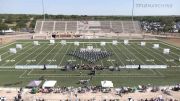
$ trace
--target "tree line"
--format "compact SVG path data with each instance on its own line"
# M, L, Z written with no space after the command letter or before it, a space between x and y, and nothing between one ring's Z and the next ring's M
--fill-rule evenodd
M39 19L43 20L44 16L42 15L23 14L0 14L0 31L3 30L7 30L5 29L11 28L16 31L22 28L32 28L32 30L35 26L36 20L40 20ZM114 20L132 20L132 17L130 16L96 16L78 15L53 15L45 14L45 18L48 20L49 19L57 20L55 19L62 20L78 20L82 21L87 20L91 20L95 21L97 20L101 21ZM180 21L180 17L176 16L134 16L133 19L136 20L140 21L155 22L161 22L161 23L166 25L166 26L167 32L173 24L179 21Z

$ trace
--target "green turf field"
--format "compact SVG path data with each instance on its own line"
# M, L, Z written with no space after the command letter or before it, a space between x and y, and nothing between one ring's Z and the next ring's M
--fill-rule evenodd
M179 62L180 54L180 50L179 48L157 40L146 40L146 46L140 46L140 40L130 40L130 45L124 45L122 40L118 40L119 44L117 45L112 45L112 40L108 39L104 40L66 40L68 45L60 45L61 40L56 40L56 43L53 45L49 45L49 40L39 41L40 45L35 47L32 40L22 40L0 47L0 53L1 57L0 66L0 85L5 86L23 86L27 84L27 82L33 79L38 79L43 76L46 79L51 79L58 80L57 86L80 86L76 83L81 79L87 79L91 77L87 74L91 71L81 71L83 75L79 75L79 71L70 71L52 70L54 69L46 70L23 70L13 69L17 65L57 65L61 67L68 63L66 62L71 62L74 64L87 64L87 62L76 58L65 54L71 51L78 50L83 47L92 46L104 50L109 51L113 53L113 55L98 61L96 64L101 65L105 67L111 66L138 65L166 65L169 67L166 69L143 69L139 71L134 69L123 69L120 71L107 71L109 70L101 71L97 71L97 74L93 78L90 84L99 85L101 80L111 80L114 82L115 86L119 86L128 85L132 86L140 84L147 84L164 85L171 84L180 83L180 60ZM9 53L9 48L15 48L16 44L22 44L24 49L20 50L18 49L16 54ZM171 52L167 55L163 54L163 48L169 48ZM160 44L160 49L152 49L154 43ZM81 45L77 46L74 45L73 41L79 41ZM107 42L106 46L100 46L101 41Z

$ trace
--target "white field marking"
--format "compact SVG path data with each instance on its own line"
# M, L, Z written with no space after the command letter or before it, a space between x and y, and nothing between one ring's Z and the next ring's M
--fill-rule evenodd
M14 60L20 56L24 54L28 51L32 49L34 47L32 47L27 50L23 52L21 53L23 54L19 54L13 58L11 59ZM8 63L3 64L2 66L6 64ZM26 46L27 47L30 45Z
M32 58L33 59L35 59L42 53L52 45L48 45L48 47L44 48L43 51L42 50L39 54ZM30 62L26 64L27 66Z
M17 42L12 42L12 43L5 45L1 46L0 49L4 48L5 47L9 46L16 43Z
M104 65L102 61L103 60L99 60L101 61L101 64L104 68ZM96 43L95 42L96 48L98 48Z
M138 77L145 78L149 77L156 78L154 77L158 78L161 78L166 76L160 75L121 75L123 76L116 75L112 76L114 75L109 75L107 76L103 75L99 75L94 77L101 77L99 78L106 77L115 77L120 78L124 77L122 78L127 77ZM63 75L59 76L53 75L51 76L47 76L45 77L50 77L54 78L55 77L59 78L60 77L64 78L67 77L65 78L72 77L70 78L74 77L76 78L77 77L88 77L90 76L81 75L83 76L72 75L74 76L68 75ZM23 77L24 78L33 78L31 77ZM22 77L21 77L21 78L22 78Z
M157 71L160 75L165 77L164 74L163 75L160 71L156 70L156 73Z
M14 59L18 58L19 56L23 55L30 50L34 48L34 46L25 51L21 54L13 58ZM19 61L25 58L23 56L23 58L19 60Z
M156 58L156 59L160 61L166 65L167 65L165 62L160 59L159 60L156 56L152 55L150 56L152 56ZM145 47L145 48L155 54L157 54L157 53L153 51L147 47ZM161 56L162 55L160 55L160 56ZM158 54L158 55L159 55L159 54Z
M3 73L3 71L12 72L20 72L25 70L20 70L16 69L12 70L8 69L9 70L3 69L1 69L0 72L2 71Z
M176 49L179 50L180 50L180 48L177 47L173 45L168 45L170 44L161 40L159 40L160 42L159 43L163 44Z
M134 55L132 52L127 49L135 58L141 61L141 63L145 64L147 64L143 62L145 61L142 61L139 57ZM139 53L137 50L130 46L131 48L132 49ZM125 48L126 48L126 47L125 46ZM140 53L140 55L141 55L141 54Z
M152 50L155 50L159 52L157 53L153 51L153 52L162 57L166 60L166 57L165 56L160 54L161 52L161 51L157 49L158 50L154 49ZM176 65L178 65L174 62L170 62L172 63ZM169 55L168 57L170 57ZM148 48L148 47L147 46L147 48Z
M110 47L119 59L123 66L125 66L125 65L121 59L120 59L118 55L110 45L109 44ZM120 51L118 46L116 44L115 46L118 50L119 51ZM123 54L127 59L129 57L127 57Z
M137 46L134 45L133 45L133 43L131 48L134 50L146 59L148 59L146 56L141 53L135 48ZM151 63L155 64L155 63L151 61ZM136 46L134 48L133 46L134 46ZM145 64L145 63L144 62L144 64Z
M107 51L105 47L106 46L101 46L103 47L105 51ZM111 63L114 67L114 64L111 60ZM109 55L109 59L112 60L110 57Z
M86 48L84 46L84 42L83 44L83 48ZM83 64L81 59L81 66Z
M119 48L118 49L126 58L130 60L130 58L122 52L121 51L118 46L115 46ZM135 65L136 64L132 61L130 61L131 63ZM123 45L124 44L120 44L124 49L125 49Z
M149 59L144 55L140 53L140 52L136 50L136 48L134 48L137 52L147 59ZM156 73L153 69L149 69L154 73L152 74L156 75ZM139 47L137 44L137 48L140 49L142 50L140 51L144 51L144 50L140 48ZM153 63L155 65L157 64L153 61L150 62ZM132 44L132 46L135 46L136 47L136 46ZM145 53L146 53L147 52L145 52Z
M124 56L128 59L130 58L124 54L123 53L123 51L122 53L120 49L119 48L117 44L115 47L119 50L117 51L120 51L121 52L123 56ZM132 61L130 62L134 64ZM123 64L124 66L124 63Z
M42 48L45 44L43 46L42 44L40 48L39 46L36 50L35 48L35 51L32 52L25 57L23 58L14 65L16 65L20 62L28 57L34 53L38 50ZM27 63L26 64L27 66Z
M140 61L142 64L145 64L140 58L136 56L130 51L129 52L129 48L128 50L126 46L125 48L132 56L133 54L133 57ZM123 45L123 47L124 47L124 46ZM131 47L131 46L130 45L130 47ZM133 48L133 50L134 50L134 49Z
M19 77L19 78L23 78L23 75L29 70L25 70Z
M94 42L90 41L82 41L84 42L80 41L79 43L84 43L88 44L89 42L89 44L93 43L97 43L97 44L102 42L98 41L92 41ZM33 43L31 42L23 42L19 41L19 43ZM74 43L74 41L68 42L67 40L66 43ZM106 43L112 43L112 41L106 41ZM131 43L141 43L139 42L128 42ZM48 42L38 42L41 43L50 43ZM145 43L155 43L153 42L149 42L151 41L147 42ZM117 42L120 43L125 43L123 42ZM60 42L55 42L58 43L62 43ZM132 39L128 41L134 40ZM138 39L137 41L139 41ZM146 41L145 39L144 41ZM142 39L142 41L143 41L143 40ZM152 41L153 41L153 40L152 39ZM157 43L158 43L158 42L157 41Z
M1 69L10 68L15 68L12 66L0 66Z
M59 67L61 65L63 60L69 49L71 45L71 43L68 47L68 48L62 58L59 64Z
M75 51L76 51L79 46L75 46ZM74 58L72 55L71 58L72 56L71 60L75 59ZM72 60L71 62L73 62Z
M122 64L123 66L124 64L121 59L120 59L118 55L111 46L111 45L108 44L108 45L113 52L114 53L115 53L117 57ZM111 60L111 62L112 62L112 61Z
M138 45L139 50L140 49L147 54L156 59L160 61L165 64L167 63L164 63L164 62L153 55L152 55L148 52L147 52L144 50L140 48L139 47ZM144 47L145 48L149 50L148 48ZM156 65L157 65L157 64L156 63Z
M174 46L172 46L168 44L161 42L161 44L163 44L172 48L174 48L178 50L180 50L180 49ZM180 54L175 53L171 51L171 53L172 53L178 56L179 58L180 56Z
M31 75L31 73L33 70L32 68L27 74L27 75Z
M62 49L63 49L64 45L62 45L60 49L59 47L59 49L56 53L52 60L54 60ZM49 64L53 63L52 62L51 60Z
M21 53L20 55L18 55L11 59L12 60L13 60L22 55ZM4 58L4 60L8 58L14 54L9 55L8 57ZM27 50L22 53L25 53L31 49L33 48L31 48ZM8 63L6 62L1 65L2 66L3 66ZM25 47L31 46L29 45ZM21 49L21 51L22 51L22 50Z
M129 74L131 73L127 74L129 73L125 74L101 74L96 76L158 76L156 72L154 75L154 71L153 73L151 70L152 74ZM28 72L27 75L32 76L36 76L47 75L51 76L49 75L54 76L52 75L61 76L76 76L79 74L55 74L51 73L37 74L34 73L32 75L31 73L33 69L30 69L32 70ZM82 76L87 76L85 75L84 75Z
M42 58L44 59L40 59L42 60L38 62L37 65L39 65L50 53L55 49L58 44L56 44L47 54Z
M10 51L7 51L2 54L0 55L3 56L5 54L9 52ZM28 46L24 47L25 48ZM11 56L11 55L10 54L10 56ZM8 57L9 57L9 56L8 55ZM6 59L6 58L5 57L5 59Z
M170 50L170 54L169 53L168 57L172 57L171 58L179 60L179 58L176 58L171 55L170 56L171 53L175 55L180 56L175 53L171 51ZM164 50L163 49L163 48L160 47L160 49Z

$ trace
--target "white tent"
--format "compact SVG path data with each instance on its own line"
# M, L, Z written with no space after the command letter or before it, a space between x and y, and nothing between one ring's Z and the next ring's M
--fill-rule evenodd
M112 88L113 86L113 85L112 81L103 80L105 81L101 81L101 86L105 88Z
M43 81L39 80L34 80L30 82L28 82L30 83L26 86L30 88L33 87L38 87L41 83Z
M16 48L18 49L22 49L22 44L16 44Z
M154 49L158 49L159 48L159 44L154 44L153 47Z
M118 41L117 40L113 40L112 43L113 45L117 45L118 43Z
M146 44L146 42L141 42L141 46L145 46Z
M170 49L166 48L163 50L164 55L165 54L169 54L170 53Z
M48 80L50 81L45 81L43 85L42 84L42 88L53 88L57 82L58 81L52 80Z
M11 48L9 49L10 53L12 53L16 54L17 52L16 48Z
M129 40L124 40L124 45L128 45L129 44Z
M33 41L33 43L35 46L40 45L38 41Z
M105 46L106 44L106 42L101 42L100 44L101 46Z
M61 40L61 45L66 45L66 40Z
M50 40L50 44L55 44L55 40Z
M74 44L75 46L79 46L79 42L77 41L75 41Z

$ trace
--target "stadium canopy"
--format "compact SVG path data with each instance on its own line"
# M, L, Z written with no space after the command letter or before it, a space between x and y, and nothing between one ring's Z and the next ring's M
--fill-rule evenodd
M113 86L113 85L112 81L103 80L105 81L101 81L101 86L104 88L112 88Z
M40 85L42 81L40 80L34 80L30 82L29 83L26 87L30 88L37 87Z
M57 82L58 81L52 80L48 80L47 82L46 80L42 86L42 88L53 88Z

